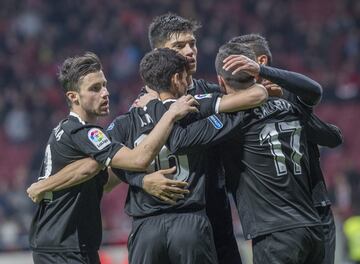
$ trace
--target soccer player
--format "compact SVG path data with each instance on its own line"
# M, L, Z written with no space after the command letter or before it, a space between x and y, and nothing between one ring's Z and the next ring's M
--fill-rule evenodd
M307 146L307 139L311 140L314 133L305 133L305 125L308 121L307 108L304 104L311 105L318 103L322 93L321 86L313 82L313 85L308 85L296 87L286 86L282 87L296 94L300 100L294 104L282 99L269 97L268 101L260 106L250 110L244 111L244 122L241 130L229 143L222 154L226 169L236 183L233 189L239 214L246 239L252 239L254 263L321 263L324 254L323 241L323 235L318 215L312 203L309 176L309 160ZM236 43L228 43L221 47L216 58L216 69L225 90L242 89L248 85L234 85L236 75L245 72L249 74L245 79L254 78L254 72L279 72L274 68L261 66L255 62L256 56L249 47ZM252 60L252 64L237 64L237 70L233 70L234 66L226 64L235 55L245 55L248 62ZM304 76L291 74L299 80L307 80Z
M208 178L206 174L206 165L212 162L205 153L210 146L217 143L231 135L231 131L241 119L241 115L217 115L191 124L185 128L178 126L174 127L171 137L158 155L150 169L154 170L176 166L177 170L172 179L188 182L190 192L184 199L180 199L174 204L168 204L142 191L141 186L141 180L139 180L140 186L130 185L125 210L134 220L128 244L130 263L217 263L216 252L213 243L211 227L204 212L205 206L205 183ZM140 74L146 85L160 93L160 97L167 109L180 95L187 93L187 60L175 51L168 49L157 49L145 55L140 64ZM164 108L151 106L146 108L149 115L140 118L131 111L125 116L118 118L108 127L108 133L115 139L130 147L137 146L147 135L149 129L143 128L142 124L156 123L164 112ZM228 107L227 101L238 97L243 100L243 93L235 93L230 96L223 96L219 102L215 94L208 94L197 96L200 106L200 112L210 113L206 109L218 109L222 111ZM247 91L248 95L254 92L262 94L262 102L266 97L267 93L264 87L254 86ZM125 177L134 179L135 177L126 173ZM150 241L157 241L156 245ZM130 128L127 132L124 128Z
M165 142L172 128L174 122L181 118L189 112L197 110L193 105L195 101L189 97L178 104L165 114L161 120L145 140L134 149L130 149L117 142L111 141L101 127L95 124L98 117L104 116L109 113L109 94L106 87L106 80L98 57L92 53L87 53L82 56L69 58L64 61L59 74L59 79L65 91L66 97L70 110L69 116L63 120L59 124L52 132L49 139L40 173L39 179L44 179L57 172L68 164L83 158L90 157L94 159L87 164L87 173L96 174L94 177L78 185L56 192L48 192L40 203L31 225L30 232L30 246L33 251L34 263L66 263L70 260L74 263L99 263L98 250L101 240L101 226L100 203L103 191L103 186L107 180L106 170L100 171L101 168L109 166L131 170L143 170L148 166Z
M326 185L320 165L320 154L317 144L308 141L308 149L310 165L310 170L313 202L320 217L323 226L323 230L325 237L325 256L323 264L333 264L335 256L335 248L336 234L334 218L331 209L331 204L327 190ZM248 45L254 52L258 63L262 65L271 65L272 61L272 55L267 41L263 36L256 34L249 34L235 37L229 41L233 43L240 43ZM336 147L342 143L342 137L340 129L333 125L324 122L314 115L313 114L314 125L322 132L316 134L318 137L317 142L320 142L321 146ZM285 91L284 98L292 102L297 100L296 95ZM261 70L258 76L266 79L273 80L271 77L262 75Z
M206 173L207 177L206 186L206 211L212 226L217 254L220 264L241 264L241 260L233 230L231 211L230 204L225 186L225 178L223 166L220 161L219 150L222 147L218 145L207 150L206 154L208 160L215 161L207 163ZM188 93L192 95L217 92L222 92L220 87L216 84L208 82L202 79L197 79L193 78L197 68L197 60L196 31L202 26L199 22L190 20L175 14L168 13L160 16L155 17L149 27L148 35L151 48L169 48L174 50L186 57L190 64L188 79L189 86Z

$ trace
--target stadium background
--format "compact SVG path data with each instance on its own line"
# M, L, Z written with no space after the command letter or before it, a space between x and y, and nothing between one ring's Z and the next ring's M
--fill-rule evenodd
M215 81L214 59L218 47L233 36L258 31L269 40L274 60L274 66L300 72L310 76L322 84L324 91L322 102L316 109L316 113L325 120L341 127L344 137L344 145L335 149L321 149L322 165L332 200L338 228L337 263L351 263L347 255L346 237L343 233L343 224L349 217L360 214L360 140L358 134L360 126L360 1L354 0L277 0L244 0L200 1L140 0L128 1L110 0L64 1L18 0L1 0L0 8L0 147L0 263L8 263L7 256L15 256L22 263L30 263L27 238L28 229L35 207L27 197L25 191L28 185L36 179L47 139L51 130L68 112L62 91L56 79L57 68L65 57L89 51L95 51L102 60L111 96L111 116L101 121L105 126L117 115L125 112L142 85L137 70L142 55L150 49L147 37L147 27L154 16L170 11L201 21L203 26L198 35L198 70L196 77ZM119 258L105 263L120 263L130 226L130 220L123 212L123 205L126 195L126 186L123 185L103 198L104 252ZM237 216L234 210L236 231L244 257L248 257L248 244L243 242ZM112 245L112 252L104 245ZM360 231L352 233L360 237Z

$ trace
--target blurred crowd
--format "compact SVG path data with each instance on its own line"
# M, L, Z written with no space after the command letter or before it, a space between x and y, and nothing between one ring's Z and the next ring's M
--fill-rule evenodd
M343 146L334 150L322 149L323 166L338 217L344 219L359 212L360 195L360 141L356 135L360 126L358 116L360 110L360 1L354 0L301 0L249 0L197 1L145 0L123 1L114 0L60 1L30 0L2 0L0 11L0 142L3 146L0 158L0 251L27 248L27 230L35 207L26 196L25 191L27 186L36 179L46 142L51 130L68 112L63 93L56 76L59 65L66 57L89 51L97 53L102 61L111 97L111 116L102 121L104 126L117 115L125 112L141 87L141 83L138 73L138 65L142 55L150 49L147 36L148 26L154 16L171 11L200 21L203 26L198 33L198 70L197 77L215 80L214 60L218 47L233 36L253 32L261 33L269 40L273 55L274 66L307 74L322 84L324 91L322 103L316 111L322 118L341 127L345 138ZM110 235L105 230L105 242L125 241L129 225L121 210L127 187L121 187L104 199L104 226ZM111 199L112 205L107 204Z

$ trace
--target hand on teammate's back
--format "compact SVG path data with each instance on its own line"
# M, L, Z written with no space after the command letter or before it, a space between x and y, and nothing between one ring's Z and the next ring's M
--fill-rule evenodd
M142 108L146 106L149 102L153 100L158 99L158 96L155 95L151 93L145 93L137 99L135 100L132 106L135 107L140 107Z
M143 180L143 188L147 193L160 199L166 202L171 204L175 204L178 199L184 198L184 196L190 192L185 188L189 185L187 182L172 180L167 177L176 172L176 167L171 168L157 171L152 173L145 176Z

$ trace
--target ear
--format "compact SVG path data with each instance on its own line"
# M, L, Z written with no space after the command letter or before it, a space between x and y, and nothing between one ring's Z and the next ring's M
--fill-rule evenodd
M267 65L268 63L268 57L265 55L261 55L257 57L257 62L262 65Z
M75 91L69 91L65 93L67 94L66 95L69 100L70 100L71 104L78 105L79 105L79 100L78 93Z
M171 77L174 78L174 83L178 84L181 78L180 73L176 73Z
M225 94L227 94L227 90L226 87L225 82L222 76L218 75L217 76L218 82L222 92Z
M171 80L171 87L176 89L176 91L178 87L180 82L180 77L181 77L179 73L174 73L176 74L172 75Z
M175 93L173 92L177 91L178 83L179 74L177 73L171 76L171 86L169 91L172 93Z

